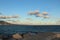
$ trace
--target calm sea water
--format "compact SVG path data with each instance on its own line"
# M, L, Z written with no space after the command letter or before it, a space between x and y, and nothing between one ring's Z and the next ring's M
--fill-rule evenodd
M23 25L0 25L0 33L5 34L9 34L20 33L33 32L60 32L60 26L54 25L56 26L33 26L29 25L31 26Z

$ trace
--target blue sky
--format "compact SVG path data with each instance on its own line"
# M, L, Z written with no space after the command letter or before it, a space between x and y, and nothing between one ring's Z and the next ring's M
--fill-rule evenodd
M35 20L38 19L37 17L33 16L29 16L28 13L29 11L33 11L38 9L40 12L41 13L45 11L48 12L49 15L59 18L57 17L60 17L60 0L0 0L0 12L4 14L2 15L18 15L22 17L18 19L20 19L24 20L24 18L31 18Z

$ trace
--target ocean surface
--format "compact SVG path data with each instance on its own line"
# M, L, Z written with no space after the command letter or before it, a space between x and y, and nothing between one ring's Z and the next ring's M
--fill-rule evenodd
M17 33L21 33L34 32L60 32L60 26L58 25L48 25L50 26L46 25L38 25L40 26L36 25L35 26L33 25L34 26L30 25L0 25L0 33L3 34L12 34Z

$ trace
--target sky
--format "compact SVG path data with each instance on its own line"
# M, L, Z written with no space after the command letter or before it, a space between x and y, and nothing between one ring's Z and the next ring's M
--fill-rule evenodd
M58 17L60 17L60 0L0 0L0 12L4 15L8 15L6 16L13 15L19 15L21 17L16 19L20 19L21 21L25 21L27 17L28 18L31 18L36 21L40 21L41 20L42 22L42 18L37 17L28 15L28 12L32 11L39 10L40 14L41 13L45 11L48 12L49 16L51 16L52 18L50 19L48 20L55 19L55 18L52 17L60 18ZM54 21L55 20L53 20L53 21Z

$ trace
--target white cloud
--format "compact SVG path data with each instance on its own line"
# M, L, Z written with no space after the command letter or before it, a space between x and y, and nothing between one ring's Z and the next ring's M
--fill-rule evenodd
M49 16L43 16L43 18L49 18Z
M48 15L48 12L43 12L42 14L45 16L46 15Z
M41 14L36 14L36 17L43 17L43 15Z
M35 10L34 12L30 12L27 14L31 15L34 15L39 14L39 10Z

